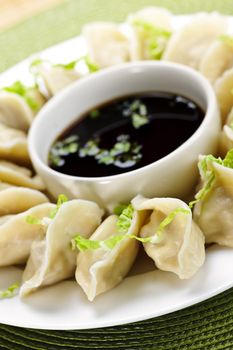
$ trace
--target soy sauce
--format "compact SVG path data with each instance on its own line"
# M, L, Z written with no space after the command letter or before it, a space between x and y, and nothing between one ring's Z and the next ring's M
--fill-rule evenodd
M116 99L99 106L83 115L79 120L65 131L52 146L49 155L49 164L52 169L65 174L77 176L92 177L108 176L128 172L142 167L162 158L172 152L193 135L203 121L204 111L194 102L185 97L170 93L158 92L137 94Z

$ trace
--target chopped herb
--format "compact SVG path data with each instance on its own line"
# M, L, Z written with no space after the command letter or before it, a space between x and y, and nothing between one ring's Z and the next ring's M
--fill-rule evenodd
M35 88L35 86L29 87L25 86L22 82L18 81L15 81L11 86L5 87L2 89L5 91L16 94L22 97L29 107L34 111L38 110L39 106L37 102L35 100L31 95L31 93Z
M49 155L49 160L50 164L54 166L59 166L57 167L64 165L65 161L63 157L77 152L79 148L78 140L78 136L77 135L73 135L61 141L58 141L51 147Z
M122 135L117 136L116 142L110 150L99 148L99 139L93 140L89 140L79 151L79 157L93 156L97 160L99 164L103 164L108 165L113 164L122 167L128 166L132 166L136 164L142 158L142 154L140 152L142 147L137 142L131 143L129 135Z
M132 102L132 103L128 105L128 104L124 107L122 112L125 117L131 117L132 121L132 125L137 129L144 125L149 123L149 118L146 105L142 103L139 99L137 99Z
M98 163L101 164L109 165L114 163L114 158L110 153L108 150L100 150L100 151L95 157L96 160L98 160Z
M145 43L149 58L152 59L156 60L160 60L165 49L168 41L171 36L171 32L169 31L155 26L150 23L140 20L134 20L132 23L134 27L138 30L141 36Z
M133 126L137 129L146 124L148 124L148 122L149 122L147 117L136 113L133 113L132 118L132 122Z
M190 210L185 209L181 208L178 208L169 213L169 215L161 222L156 231L155 235L147 237L139 237L135 235L131 234L126 234L131 225L134 210L131 204L123 210L118 220L117 224L119 232L124 232L124 234L121 233L113 236L105 240L97 240L85 239L79 234L71 240L72 248L73 249L77 248L81 251L90 250L95 250L100 248L110 250L115 248L118 243L122 242L125 238L135 239L143 243L148 243L157 244L161 242L162 237L162 233L167 226L173 221L177 214L181 213L186 214L190 214Z
M11 298L15 296L17 291L19 288L19 283L16 283L12 285L5 290L4 291L0 291L0 299Z
M95 139L97 140L89 140L79 151L79 156L82 158L88 156L96 156L100 151L98 144L99 140Z
M90 118L94 119L99 117L100 115L100 111L97 109L93 110L89 113Z

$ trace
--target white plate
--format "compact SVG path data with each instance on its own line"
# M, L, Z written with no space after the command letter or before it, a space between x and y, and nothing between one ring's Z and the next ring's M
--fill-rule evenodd
M24 327L44 329L86 329L118 325L147 319L175 311L209 298L233 286L233 276L232 272L233 260L233 250L217 246L213 246L207 250L206 263L191 280L181 281L175 274L154 270L143 274L139 274L128 277L119 285L111 291L99 296L93 303L88 302L84 294L75 281L66 281L51 287L40 290L23 301L17 296L11 299L0 300L0 323ZM46 58L56 62L67 62L85 54L85 45L82 38L78 37L48 49L39 54L33 56ZM28 83L33 80L28 72L28 68L31 57L7 71L0 76L0 86L8 85L18 79ZM4 290L10 285L21 279L22 271L18 268L11 267L7 268L0 268L0 290ZM178 16L174 18L174 22L177 27L189 20L190 16ZM137 261L142 265L149 262L143 259ZM137 271L145 269L144 267L137 265Z

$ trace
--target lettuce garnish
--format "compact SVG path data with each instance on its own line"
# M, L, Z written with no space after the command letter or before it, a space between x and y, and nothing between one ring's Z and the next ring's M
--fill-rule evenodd
M129 206L125 204L119 204L113 209L113 213L116 215L120 216L122 214L123 210L127 208Z
M233 48L233 36L231 35L225 34L223 34L219 36L219 40L223 42L232 48Z
M133 217L134 211L134 209L132 205L130 203L121 213L118 219L117 224L117 228L119 232L124 232L124 233L128 231L131 225Z
M229 168L233 168L233 149L231 149L226 155L224 159L219 158L221 157L216 158L212 155L208 155L198 162L198 166L201 178L203 183L203 187L199 190L195 196L195 200L194 200L189 203L189 207L191 208L197 203L205 198L206 196L210 191L214 183L215 179L215 175L214 170L211 165L212 163L216 163Z
M61 206L68 201L68 199L64 194L60 194L57 201L56 208L53 210L51 212L49 216L50 219L54 219Z
M13 297L17 294L17 290L19 289L19 283L14 283L13 285L9 286L6 290L2 291L0 291L0 299L12 298Z
M42 220L39 219L31 215L28 215L25 220L26 220L26 223L36 225L42 225Z
M139 237L133 234L127 234L132 222L134 210L131 204L123 210L118 219L117 225L118 231L124 233L117 234L105 240L93 240L84 238L79 234L74 237L71 242L72 248L73 249L77 248L81 251L90 250L95 250L101 248L108 250L114 249L121 241L127 238L139 240L142 243L151 243L153 244L160 243L162 239L162 234L166 227L173 221L177 214L181 213L186 214L190 214L190 209L178 208L169 213L166 217L160 224L157 229L155 234L153 236L145 237Z
M38 104L32 96L31 94L36 87L37 86L32 86L28 87L23 84L23 83L19 81L15 81L11 86L5 87L2 89L5 91L16 94L22 97L27 104L33 111L37 111L39 109L39 105Z
M30 67L30 71L33 75L38 76L39 74L39 66L43 64L47 64L51 66L52 67L60 67L66 70L74 70L79 62L84 62L90 74L98 71L100 69L98 65L94 62L92 61L88 55L86 55L78 58L67 63L61 63L53 64L49 61L44 59L37 58L31 62Z
M166 47L168 41L171 36L171 32L162 28L157 27L145 21L136 19L132 21L132 25L138 30L142 38L146 44L148 53L149 54L149 58L156 60L160 60Z
M43 225L47 226L51 221L53 219L54 219L58 211L62 205L68 201L68 199L64 194L60 194L58 197L57 203L55 208L50 212L49 217L46 217L41 220L31 215L28 215L25 220L28 224Z

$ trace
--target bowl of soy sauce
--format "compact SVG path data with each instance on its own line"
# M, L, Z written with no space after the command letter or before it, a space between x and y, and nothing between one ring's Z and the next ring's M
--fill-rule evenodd
M40 112L32 126L29 136L29 149L32 161L37 171L42 177L53 197L63 193L71 197L93 200L110 210L118 203L126 203L139 193L145 196L167 196L183 198L190 192L197 179L197 162L199 154L213 153L216 151L220 125L218 106L214 92L207 80L194 70L178 64L163 62L144 61L120 65L112 68L105 69L75 83L53 98Z

